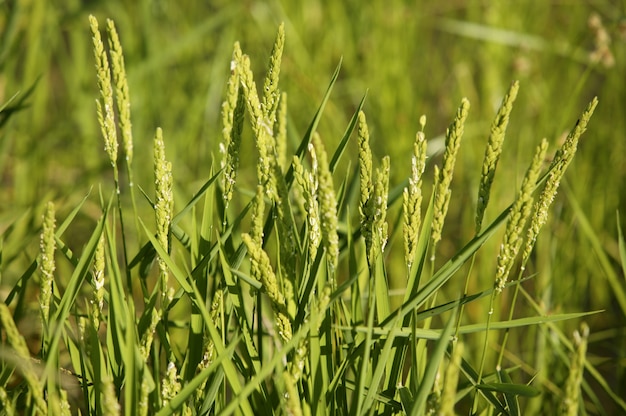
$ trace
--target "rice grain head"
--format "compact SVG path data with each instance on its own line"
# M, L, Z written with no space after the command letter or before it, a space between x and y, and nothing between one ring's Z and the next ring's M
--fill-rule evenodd
M93 36L94 55L96 63L97 79L98 88L101 96L96 102L99 123L104 140L105 150L113 167L117 168L117 158L118 144L114 113L114 105L111 75L108 57L100 34L97 19L92 15L89 16L90 26Z
M339 239L337 231L338 222L337 211L337 202L332 175L329 168L327 153L318 134L313 134L312 143L318 158L317 168L318 196L321 221L322 240L328 257L327 262L331 271L330 275L333 276L338 263L339 253Z
M171 163L166 160L165 151L165 146L161 128L157 128L154 140L154 169L156 194L155 213L157 229L156 234L157 239L166 252L170 251L169 243L173 210L172 172ZM159 258L158 261L160 272L160 277L163 293L163 300L166 304L170 301L173 294L168 289L168 278L169 274L167 265L163 259Z
M223 196L226 207L232 198L239 164L239 151L243 126L245 103L243 92L240 88L238 63L241 59L241 51L238 43L235 43L233 55L231 62L231 73L227 82L227 87L226 98L222 105L222 122L223 126L222 135L222 143L220 143L221 162L221 166L223 170L222 182Z
M130 115L130 96L125 67L123 52L117 31L113 20L107 18L107 30L109 42L109 52L111 59L111 63L113 78L113 82L115 86L115 94L118 112L119 122L123 148L128 165L132 165L133 153L133 148L132 127Z
M280 95L278 85L285 39L284 23L280 23L274 45L272 50L267 73L264 81L263 92L263 99L261 105L262 112L268 123L272 126L276 121L276 113Z
M530 215L533 202L533 194L543 161L545 157L548 145L547 140L543 139L537 148L531 163L524 177L517 197L510 211L503 240L497 260L495 287L497 292L501 292L504 288L510 271L523 241L523 234Z
M514 81L505 96L492 124L484 157L480 182L477 200L476 219L476 233L480 233L485 210L488 204L490 196L490 192L501 153L506 131L508 124L511 111L519 89L519 81Z
M54 203L50 201L46 204L46 209L43 220L43 228L40 239L40 254L41 258L40 265L41 274L40 285L40 309L44 328L48 327L51 305L51 301L53 297L54 273L56 267L54 258L56 249L55 232L55 208Z
M527 234L526 241L522 257L522 268L530 256L540 230L547 221L549 209L556 196L562 177L563 177L577 150L579 139L585 131L588 123L598 103L597 97L594 97L585 110L573 129L568 135L562 146L556 153L552 161L548 171L548 176L543 189L539 195L538 199L533 208L533 214Z
M441 170L437 169L434 207L431 236L433 243L433 251L435 246L441 239L443 227L449 204L451 193L450 186L453 176L456 159L460 144L464 131L464 124L468 115L470 104L466 98L463 98L454 120L446 131L445 147Z
M425 117L422 115L422 131L418 132L413 147L413 154L411 160L411 175L409 178L409 185L403 190L403 231L405 255L405 260L409 269L411 268L419 235L419 230L421 226L421 205L423 197L422 192L422 176L425 169L427 143L423 131L425 124Z
M579 403L581 400L581 387L586 359L586 355L589 333L589 328L587 324L583 323L579 331L574 331L574 350L570 357L570 370L565 387L565 395L563 399L561 414L568 416L575 416L579 414Z

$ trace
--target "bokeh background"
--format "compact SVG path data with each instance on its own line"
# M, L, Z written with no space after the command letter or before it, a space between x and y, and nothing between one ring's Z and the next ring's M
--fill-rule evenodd
M132 105L136 184L152 193L152 140L156 126L163 128L168 156L173 165L176 199L181 207L215 169L221 135L220 109L234 41L249 55L258 81L262 78L278 24L285 22L286 40L280 86L289 96L289 137L294 148L313 117L335 68L341 62L341 72L318 130L332 153L362 97L367 93L365 107L376 157L392 156L392 186L401 184L410 168L409 154L422 113L427 116L426 132L431 152L427 176L431 175L444 132L463 96L472 104L453 184L453 196L440 248L442 262L474 235L474 210L481 163L490 123L504 94L513 80L520 80L520 91L513 111L487 222L511 202L534 147L546 136L554 151L594 95L601 100L538 244L530 271L540 271L528 287L548 313L605 310L587 319L591 327L590 358L617 390L626 393L626 327L625 281L618 248L618 219L626 225L626 0L409 1L294 1L49 0L0 1L0 107L18 94L2 115L0 130L0 232L3 236L1 288L11 287L37 252L37 235L44 203L55 200L61 218L94 188L112 189L111 172L95 114L97 91L88 14L95 14L103 28L106 17L115 21L124 48ZM81 244L81 226L91 227L99 214L99 199L91 197L69 239ZM254 143L244 140L242 187L253 184ZM494 265L494 261L481 263L473 289L489 287ZM401 287L402 281L389 276L393 286ZM355 166L345 166L336 181ZM390 216L395 221L398 207L393 207ZM348 151L354 154L357 145L351 142ZM574 330L577 321L562 324ZM391 247L402 247L393 239Z

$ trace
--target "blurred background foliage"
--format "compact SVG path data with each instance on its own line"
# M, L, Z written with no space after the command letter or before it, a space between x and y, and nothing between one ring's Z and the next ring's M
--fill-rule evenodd
M156 126L163 127L168 158L172 160L176 195L181 207L215 169L221 135L220 109L234 41L239 40L245 53L249 53L258 81L263 74L278 24L285 21L286 43L280 84L289 97L289 135L295 147L314 114L334 69L342 59L341 72L318 131L332 153L362 96L367 92L365 107L376 157L392 155L392 187L402 183L410 167L409 153L422 113L429 117L425 132L433 154L442 146L442 137L462 97L468 97L472 105L453 183L452 200L440 248L442 262L474 235L474 210L481 163L492 117L512 80L520 80L520 92L514 108L487 218L510 204L536 144L547 136L554 151L593 95L601 99L538 245L530 271L541 271L528 285L547 312L606 309L605 313L589 318L592 331L590 351L612 381L625 385L626 317L614 294L625 289L617 242L617 212L625 225L626 129L626 0L409 1L405 0L363 1L280 0L266 1L66 0L0 0L0 106L5 105L0 122L0 230L11 243L3 246L2 286L12 285L37 253L38 231L44 204L55 199L61 218L95 185L110 191L113 181L102 182L111 172L95 115L97 91L87 14L115 20L124 50L130 89L135 147L135 181L152 194L152 140ZM242 188L253 185L255 153L250 139L244 143ZM491 286L495 259L476 268L473 290ZM83 210L86 221L100 215L96 199ZM72 239L81 242L80 225L74 225ZM435 154L427 171L440 161ZM401 281L390 276L393 285L401 287ZM356 168L345 166L343 174Z

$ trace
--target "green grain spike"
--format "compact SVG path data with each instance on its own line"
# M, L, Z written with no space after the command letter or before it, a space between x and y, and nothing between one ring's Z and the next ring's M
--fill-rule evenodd
M388 201L390 164L390 160L389 156L385 156L381 162L381 167L376 170L376 180L370 204L369 203L370 211L369 215L372 219L371 231L372 239L372 243L370 257L370 264L374 265L374 259L383 253L387 243L388 235L388 225L386 221L387 205Z
M278 107L276 122L274 130L276 137L275 141L276 143L276 156L278 165L285 170L285 166L287 154L287 94L283 92L281 95Z
M561 147L556 153L554 158L549 168L547 180L541 193L534 207L533 214L527 234L526 243L522 256L522 264L525 264L534 246L536 239L541 228L547 221L548 213L550 207L555 197L562 178L567 168L571 162L576 152L579 140L582 135L585 131L588 123L598 103L596 96L589 104L574 128L569 134Z
M41 258L40 269L42 274L40 284L40 307L44 330L48 328L50 312L51 302L53 295L54 272L56 268L54 256L56 248L55 233L55 210L54 203L50 201L47 203L43 221L43 229L40 240L40 254Z
M165 251L169 251L169 242L173 212L173 199L172 182L171 163L166 160L165 151L165 146L161 128L157 128L154 140L154 165L156 194L155 203L155 212L157 228L157 239ZM172 294L168 289L168 267L163 259L159 259L160 279L163 296L163 301L167 303L171 300Z
M514 262L523 241L523 233L531 211L533 200L533 193L548 146L547 140L544 138L537 148L535 154L522 182L518 195L510 211L509 217L497 261L495 284L496 291L501 292L504 288L511 268Z
M243 233L242 239L248 250L251 263L251 272L254 278L261 282L270 301L276 317L276 321L279 335L284 342L288 342L292 336L292 324L287 312L287 306L285 297L281 290L276 276L272 268L268 255L252 238L248 233Z
M294 155L293 159L294 173L294 177L302 195L304 204L304 211L307 225L308 237L309 259L312 263L317 255L317 250L320 244L322 236L321 225L317 195L318 181L315 175L305 169L298 157ZM316 163L315 150L312 150L311 153L314 167Z
M480 233L485 210L489 202L491 185L492 185L499 160L511 111L519 89L519 81L513 82L504 98L500 107L492 124L483 161L481 178L479 188L477 200L476 219L476 233Z
M111 59L111 63L119 120L119 124L123 147L127 162L130 166L133 158L133 149L132 128L130 116L130 96L126 74L122 47L114 23L111 19L107 19L107 30L109 37L109 51Z
M338 221L337 212L337 202L332 175L329 169L327 153L318 134L313 134L312 143L318 158L317 165L317 181L319 185L318 192L318 197L321 221L322 240L328 256L327 260L332 276L337 266L339 255L339 240L337 230Z
M94 55L96 63L97 77L97 83L102 100L96 100L98 118L105 145L105 150L109 156L110 162L114 168L117 166L117 156L118 144L114 113L114 106L111 76L108 58L99 31L97 19L92 14L89 17L91 31L93 35Z
M422 192L422 176L425 168L427 144L423 130L425 123L425 117L423 117L422 130L416 134L416 139L413 148L413 154L411 160L411 175L409 178L409 185L403 190L403 231L405 254L405 259L409 269L410 269L414 257L421 224L421 205L423 197Z
M222 122L223 126L222 135L222 141L220 144L221 162L221 166L224 170L222 180L223 198L227 206L232 198L239 162L239 152L243 123L245 104L245 98L239 84L239 72L237 63L241 58L241 51L238 43L235 43L233 55L231 62L231 72L227 84L226 98L222 105Z
M276 120L276 111L279 99L279 95L278 84L285 38L284 23L280 24L272 51L266 77L264 81L263 94L263 98L261 106L263 115L272 127Z
M565 390L565 395L561 407L561 415L568 416L575 416L579 414L579 404L581 401L581 387L586 359L586 355L589 332L589 328L587 324L583 323L580 331L574 331L574 350L571 355L570 370L566 383Z
M437 184L435 192L434 213L431 233L433 244L433 251L435 246L441 239L441 235L449 204L451 192L450 186L453 176L454 168L459 147L464 131L464 124L468 114L470 106L469 101L464 97L457 112L454 120L447 130L446 135L445 148L442 168L438 172L436 180Z

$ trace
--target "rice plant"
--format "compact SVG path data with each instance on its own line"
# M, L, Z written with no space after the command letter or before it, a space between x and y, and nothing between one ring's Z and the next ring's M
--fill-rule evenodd
M543 401L545 413L575 414L588 398L597 403L597 395L588 389L583 396L585 370L600 386L608 384L585 357L589 329L583 326L572 341L555 323L589 316L597 311L547 314L526 287L536 277L525 270L560 184L598 102L594 97L548 165L546 140L540 141L513 202L490 220L485 214L518 83L513 83L494 122L483 166L475 166L479 184L475 234L448 259L439 250L449 205L455 203L450 184L456 178L455 163L471 111L469 99L462 99L447 131L441 167L427 159L426 117L422 117L410 157L411 177L399 184L391 182L391 157L375 158L370 142L383 139L370 132L362 98L336 147L329 147L317 129L340 72L340 62L307 129L294 149L288 149L288 97L280 88L281 61L286 40L284 26L280 25L260 91L250 61L238 42L234 45L222 111L223 132L218 161L212 162L212 172L187 202L176 198L175 171L168 159L168 131L155 128L153 183L139 186L151 215L141 214L135 194L130 101L121 43L112 20L106 22L106 47L96 19L90 16L99 97L96 113L110 167L113 192L94 190L64 218L57 218L53 202L47 203L40 238L41 251L0 305L2 347L0 358L0 403L5 414L224 414L360 415L365 414L521 414L532 398L550 393L554 399ZM532 326L551 332L560 344L548 347L572 367L562 386L534 379L540 369L531 367L523 349L507 349L508 333ZM25 312L25 291L39 287L41 345L32 355L15 323ZM82 247L70 247L67 231L89 201L96 201L100 213ZM490 286L475 290L467 283L476 278L471 266L478 258L498 264ZM399 296L390 288L391 250L401 250L404 285ZM245 137L254 139L256 167L239 164ZM468 323L467 311L483 299L490 304L480 322ZM513 312L520 294L535 312L521 317ZM358 160L351 161L346 150L352 140L358 149ZM603 389L623 411L626 405L609 387ZM54 261L69 264L70 275L61 275ZM502 238L499 250L491 252L485 242ZM502 305L503 292L513 293L512 302ZM349 166L343 178L337 173L340 163ZM125 158L125 174L119 171L119 157ZM504 337L494 349L493 334ZM392 244L399 233L405 244ZM433 186L423 187L431 172Z

